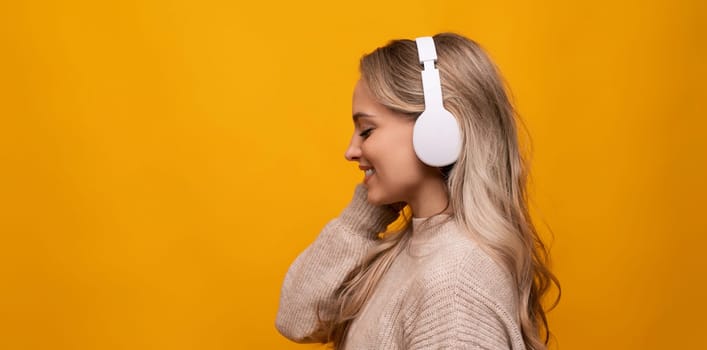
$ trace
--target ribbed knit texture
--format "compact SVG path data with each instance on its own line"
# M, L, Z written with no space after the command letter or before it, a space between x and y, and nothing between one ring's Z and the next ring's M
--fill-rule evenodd
M413 218L412 236L403 252L398 255L375 289L373 294L351 326L344 346L345 350L374 349L525 349L517 318L514 289L508 274L484 252L446 215L439 215L427 219ZM358 185L353 200L340 216L327 224L313 243L299 255L290 267L283 283L276 323L279 332L295 342L310 342L309 336L317 326L316 305L320 305L324 319L332 316L333 294L348 272L361 262L366 253L377 241L376 235L395 219L395 211L367 204L365 187Z

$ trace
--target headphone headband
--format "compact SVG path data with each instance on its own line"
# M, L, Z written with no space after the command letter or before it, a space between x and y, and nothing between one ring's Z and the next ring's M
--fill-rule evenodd
M422 73L422 78L425 101L425 109L444 109L443 104L440 78L438 69L434 66L437 60L437 56L434 42L432 37L421 37L416 39L420 63L424 65Z
M426 36L428 37L420 37L416 39L416 41L420 63L420 64L424 64L426 60L427 61L436 61L437 57L435 45L432 37Z

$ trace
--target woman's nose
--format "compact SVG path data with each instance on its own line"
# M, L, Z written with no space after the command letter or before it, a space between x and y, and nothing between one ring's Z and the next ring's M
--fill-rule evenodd
M359 146L356 142L354 137L352 139L345 153L345 158L349 161L354 161L359 159L361 155L361 151Z

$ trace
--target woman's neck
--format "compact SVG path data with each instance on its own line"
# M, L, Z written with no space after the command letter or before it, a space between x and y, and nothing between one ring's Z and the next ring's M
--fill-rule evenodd
M436 179L428 182L419 187L417 192L408 202L412 210L413 217L418 218L423 218L432 216L443 213L447 214L451 214L451 207L448 205L449 199L446 188L446 183L441 179Z

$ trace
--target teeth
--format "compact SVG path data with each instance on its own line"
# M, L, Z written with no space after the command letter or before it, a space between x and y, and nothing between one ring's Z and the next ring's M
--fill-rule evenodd
M375 169L369 169L365 171L365 175L368 176L370 176L374 174L375 173Z

